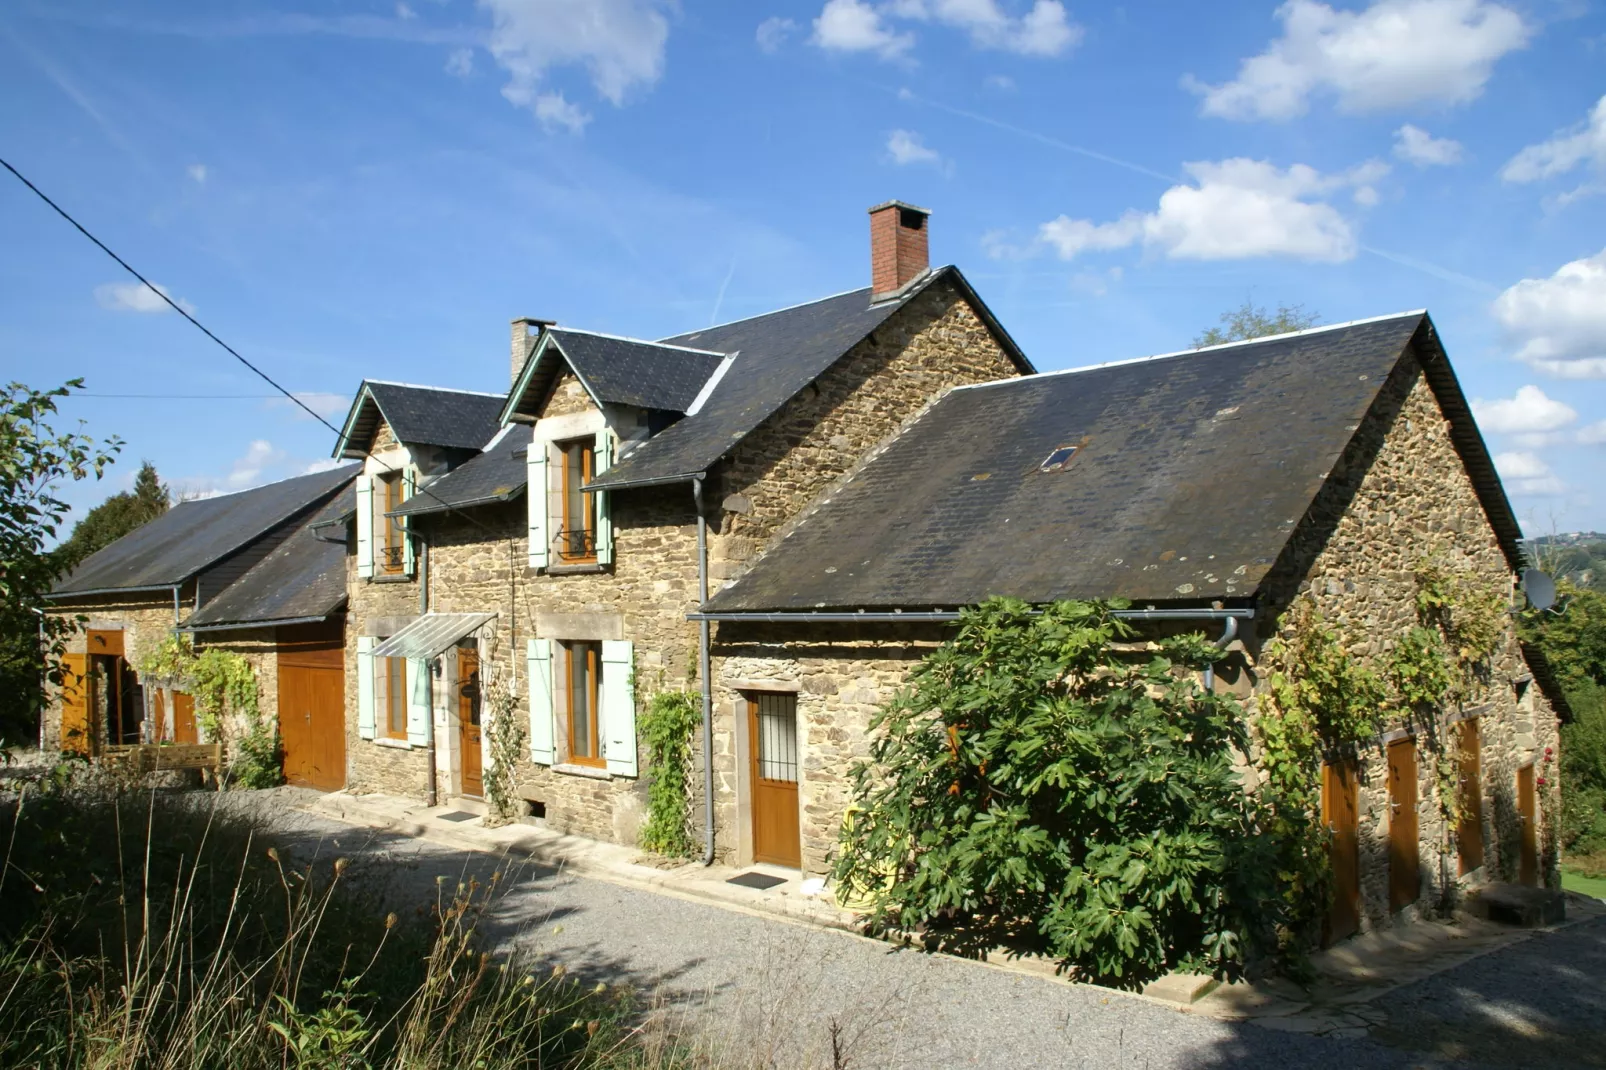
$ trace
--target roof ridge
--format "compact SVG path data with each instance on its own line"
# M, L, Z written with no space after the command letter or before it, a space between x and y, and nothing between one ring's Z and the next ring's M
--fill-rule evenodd
M372 379L363 379L364 385L382 385L437 392L446 392L488 397L506 397L506 392L498 393L428 385L396 381Z
M554 326L548 329L550 333L568 333L628 342L643 345L677 350L686 352L723 357L729 355L725 352L678 345L671 343L573 327Z
M1128 358L1004 379L956 386L951 392L1031 382L1039 379L1069 375L1147 362L1184 357L1225 349L1236 348L1390 320L1427 315L1427 308L1422 308L1281 333L1213 345L1144 356Z
M202 496L182 499L174 503L169 509L176 509L185 505L216 501L222 498L250 493L299 479L307 479L328 474L357 463L353 460L329 468L316 471L303 472L298 474L235 490L220 491Z
M867 298L873 287L862 286L815 299L796 303L766 312L731 320L701 328L680 332L666 338L677 338L700 333L754 320L848 296L865 290Z

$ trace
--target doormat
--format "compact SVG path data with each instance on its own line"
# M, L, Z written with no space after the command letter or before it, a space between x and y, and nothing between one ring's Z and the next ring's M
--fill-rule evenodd
M466 812L456 811L436 815L437 819L454 822L466 822L478 819L481 815Z
M754 871L740 874L735 877L727 879L726 883L759 890L766 890L785 883L787 879L763 873Z

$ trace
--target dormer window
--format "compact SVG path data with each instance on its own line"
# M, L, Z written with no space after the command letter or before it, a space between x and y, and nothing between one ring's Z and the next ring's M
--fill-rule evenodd
M583 493L582 489L595 476L595 439L589 437L556 444L561 458L561 507L560 526L555 538L554 548L560 562L564 564L584 564L597 562L596 496Z
M394 471L377 476L380 493L375 495L375 504L379 515L375 517L375 529L380 535L375 549L379 571L390 576L407 572L406 534L403 519L385 515L399 508L405 499L405 489L403 473Z

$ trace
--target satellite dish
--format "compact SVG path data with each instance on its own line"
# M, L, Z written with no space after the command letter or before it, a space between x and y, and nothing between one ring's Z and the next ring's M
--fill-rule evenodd
M1554 580L1542 571L1535 568L1524 569L1522 574L1521 585L1527 599L1534 609L1541 611L1548 609L1555 604L1557 591Z

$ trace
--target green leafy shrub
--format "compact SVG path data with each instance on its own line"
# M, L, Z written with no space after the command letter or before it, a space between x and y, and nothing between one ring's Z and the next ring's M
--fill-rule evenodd
M690 831L690 798L689 785L693 736L701 721L698 696L688 691L666 691L653 695L640 726L652 776L648 789L648 817L639 834L639 844L644 849L671 857L690 857L696 850Z
M259 706L259 689L255 668L243 654L214 647L196 653L190 636L172 633L147 654L136 667L142 676L150 679L178 681L193 694L197 721L209 740L225 742L228 756L227 778L238 788L257 789L275 786L282 782L282 750L277 725L263 716ZM234 738L229 738L227 713L234 713L245 729Z
M996 599L962 613L955 637L927 657L872 725L871 758L853 768L853 818L845 824L834 874L840 888L867 891L869 923L874 930L922 931L927 948L973 953L998 944L1047 953L1086 978L1133 988L1179 965L1234 975L1269 943L1277 918L1276 870L1255 798L1245 790L1233 763L1249 749L1242 709L1233 697L1205 692L1194 674L1220 654L1199 635L1167 640L1154 655L1133 655L1114 646L1131 632L1106 604L1061 602L1035 613L1018 600Z

